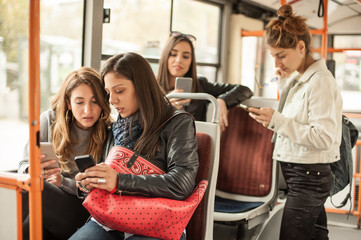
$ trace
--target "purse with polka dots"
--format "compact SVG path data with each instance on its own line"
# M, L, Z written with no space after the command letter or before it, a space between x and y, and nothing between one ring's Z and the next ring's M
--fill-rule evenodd
M122 195L113 194L103 189L95 188L88 194L83 203L83 205L97 222L112 229L123 232L163 239L180 239L182 234L194 212L204 196L208 183L205 179L198 184L198 185L190 196L184 200L177 200L165 198L153 198L142 196L120 194ZM154 175L165 174L163 171L148 161L148 160L132 150L122 146L114 146L110 151L105 162L119 173L139 175Z

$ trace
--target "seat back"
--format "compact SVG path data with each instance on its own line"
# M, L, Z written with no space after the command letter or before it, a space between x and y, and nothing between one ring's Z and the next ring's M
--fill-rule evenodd
M228 116L229 126L223 133L221 137L220 156L219 170L222 174L218 176L217 189L224 192L240 195L262 197L270 193L272 182L272 167L273 163L272 159L273 145L271 142L273 132L267 129L250 117L246 111L239 107L235 107L229 111Z
M256 239L265 223L279 227L280 222L268 220L272 214L272 210L275 206L278 194L278 163L272 159L273 149L273 145L272 141L273 132L264 127L254 119L250 117L248 112L238 106L231 109L228 113L228 119L229 125L223 133L221 137L221 146L219 172L217 186L214 219L219 226L227 222L226 224L236 225L236 233L241 233ZM222 232L215 232L215 236L222 235ZM258 106L249 102L248 106ZM262 103L259 107L265 107ZM241 235L237 235L241 239Z
M207 100L211 103L213 107L211 111L212 113L212 118L208 122L198 121L195 122L196 126L196 133L204 133L209 135L211 142L211 152L207 179L208 181L208 185L207 190L204 196L204 206L203 211L199 209L199 213L204 215L202 217L196 217L187 225L187 239L195 239L200 240L204 239L209 240L213 239L214 209L217 178L219 161L220 127L218 123L219 111L218 101L212 95L204 93L171 93L166 96L169 98L194 99L203 100ZM200 166L199 171L205 171L198 174L197 178L201 179L201 176L207 172ZM204 151L199 149L200 153ZM203 230L199 227L203 226Z
M197 149L199 160L199 167L198 172L196 178L196 183L200 182L200 181L205 179L209 181L209 173L211 153L211 139L208 134L196 132L198 133L196 135L198 143L198 149ZM187 226L187 240L193 240L191 239L197 240L202 239L205 229L205 222L206 202L207 198L205 196L201 202L198 206L193 215Z

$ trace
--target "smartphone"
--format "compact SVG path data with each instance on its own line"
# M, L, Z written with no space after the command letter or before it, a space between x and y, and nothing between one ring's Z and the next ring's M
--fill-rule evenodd
M250 112L249 107L249 106L242 104L240 104L240 107L248 112ZM259 114L257 114L253 112L252 111L253 114L257 115ZM259 107L252 107L255 108L259 109Z
M249 112L249 107L243 104L240 104L240 107L248 112Z
M86 169L90 167L95 166L95 162L93 158L89 153L88 155L84 155L76 156L74 160L80 172L84 172Z
M175 85L175 89L181 89L185 92L192 92L192 85L193 79L189 77L177 77L176 80Z
M177 77L175 81L175 89L182 89L184 93L185 92L189 92L188 93L192 92L192 85L193 79L189 77ZM189 105L189 101L188 103L183 104L183 106L187 106Z
M45 162L51 160L57 160L57 158L56 154L53 147L52 143L48 142L40 142L40 150L42 155L45 155L45 157L40 161ZM59 165L58 161L55 162L55 163L51 165L46 167L45 169L59 168Z

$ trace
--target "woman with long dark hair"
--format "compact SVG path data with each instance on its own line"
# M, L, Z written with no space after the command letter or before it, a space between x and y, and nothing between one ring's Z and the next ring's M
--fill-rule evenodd
M162 170L166 174L154 175L137 175L117 173L111 166L102 163L88 169L83 173L79 173L76 177L79 190L87 192L95 188L107 190L110 194L135 195L183 200L191 194L195 186L195 179L198 169L197 141L195 133L195 125L193 117L188 113L177 114L157 82L149 64L141 55L134 53L126 53L113 56L105 62L101 72L102 80L110 102L119 114L112 128L113 135L105 146L105 153L109 152L110 148L115 145L123 146L137 151L148 158L150 163ZM94 218L88 222L69 239L73 240L86 239L155 239L144 236L137 236L117 231L97 222ZM185 239L185 231L180 238ZM165 121L166 125L162 126Z

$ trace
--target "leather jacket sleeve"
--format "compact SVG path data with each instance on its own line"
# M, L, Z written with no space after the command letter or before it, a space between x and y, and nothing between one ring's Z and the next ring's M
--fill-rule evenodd
M203 92L208 93L214 96L214 97L223 99L226 103L227 104L227 108L229 109L235 106L240 103L244 100L250 98L253 94L253 92L247 87L242 85L234 84L213 83L209 82L206 78L200 76L199 81L199 82Z
M164 164L166 174L162 175L149 175L145 176L141 175L122 174L118 173L118 185L117 190L130 194L143 195L151 197L162 197L180 200L187 198L193 191L195 184L195 179L199 166L197 150L197 143L194 120L189 114L178 114L166 124L160 135L160 148L152 160L165 163Z

